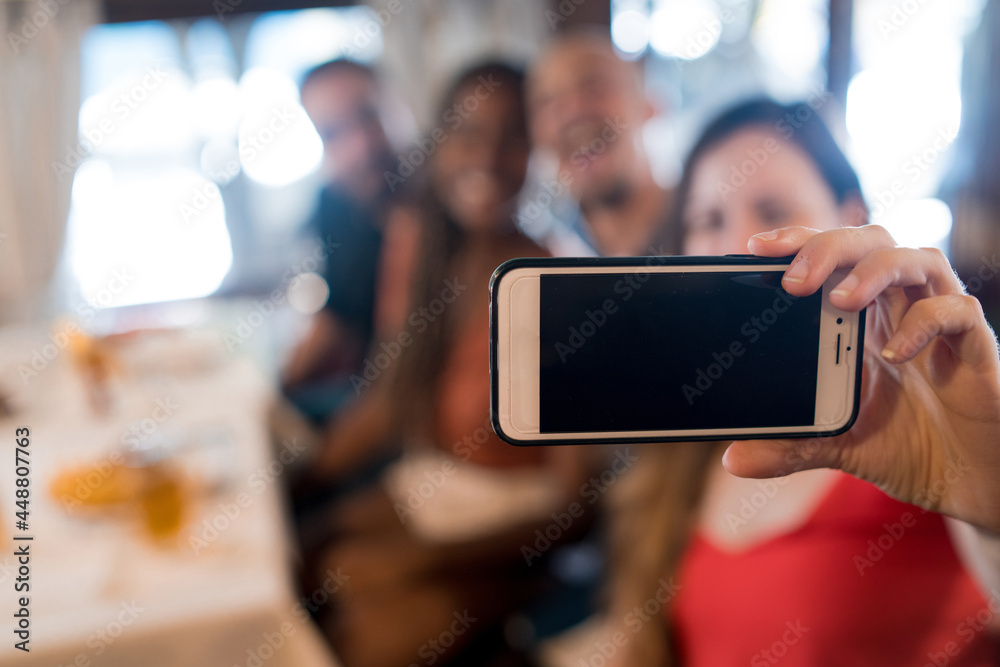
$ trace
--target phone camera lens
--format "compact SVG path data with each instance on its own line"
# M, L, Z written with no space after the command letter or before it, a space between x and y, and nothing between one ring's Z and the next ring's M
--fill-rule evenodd
M841 324L843 323L843 319L842 318L838 318L837 320L837 324Z

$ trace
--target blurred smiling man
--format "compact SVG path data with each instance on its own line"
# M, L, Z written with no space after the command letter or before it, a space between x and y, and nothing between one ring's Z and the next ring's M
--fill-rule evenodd
M639 66L619 59L609 38L596 33L581 32L564 35L541 55L531 73L529 87L532 137L538 147L553 154L558 159L560 180L580 206L565 223L596 255L622 255L668 254L675 252L673 237L664 227L670 202L670 193L655 182L642 141L642 127L655 113L645 94Z

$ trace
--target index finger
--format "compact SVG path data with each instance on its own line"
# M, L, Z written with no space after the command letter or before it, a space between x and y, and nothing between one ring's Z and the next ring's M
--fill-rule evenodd
M861 227L846 227L823 232L799 227L779 229L751 237L748 247L754 254L769 257L779 257L795 253L795 257L782 279L782 285L788 293L798 296L806 296L817 291L836 269L852 267L866 255L877 249L896 247L895 241L883 227L876 225Z

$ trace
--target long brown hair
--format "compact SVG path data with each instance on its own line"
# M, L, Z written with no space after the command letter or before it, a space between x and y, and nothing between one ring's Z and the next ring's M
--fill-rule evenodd
M451 307L430 323L426 330L414 337L414 342L401 356L390 389L393 427L408 434L426 434L444 357L454 341L462 312L461 308ZM419 262L410 297L411 308L426 306L439 296L447 278L453 275L456 262L465 248L466 234L445 208L434 191L432 181L424 172L417 208L423 225ZM521 71L501 62L487 62L466 70L455 79L445 95L438 118L446 118L446 110L456 103L461 92L468 86L482 79L497 81L502 88L518 97L520 111L524 113L524 76Z
M718 459L720 443L691 442L684 443L644 445L639 454L640 464L609 493L609 514L615 518L610 527L610 590L609 621L611 631L623 630L630 641L623 647L621 665L631 667L669 667L679 664L668 621L671 599L655 620L646 623L636 632L634 609L644 607L665 581L683 587L683 582L676 578L677 569L695 523L709 465Z

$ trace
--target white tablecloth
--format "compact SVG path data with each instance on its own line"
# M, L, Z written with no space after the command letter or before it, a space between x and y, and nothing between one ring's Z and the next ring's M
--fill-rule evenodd
M48 330L0 331L0 387L13 395L18 412L0 422L0 664L136 666L334 666L316 630L294 597L285 517L274 477L286 465L269 445L265 420L271 389L254 361L242 346L229 351L219 331L155 333L128 343L121 354L128 375L113 380L114 411L106 418L97 417L88 406L69 353L62 349L41 371L24 379L22 366L49 341ZM140 429L144 443L192 443L175 458L205 490L191 506L176 545L165 547L154 544L138 519L70 513L49 491L52 478L67 467L107 461L112 452L130 448L128 428L134 424L156 428L148 435ZM17 426L31 428L31 485L29 531L14 529L14 437ZM13 618L17 598L15 544L30 544L30 654L14 649ZM35 536L32 542L14 543L11 534Z

